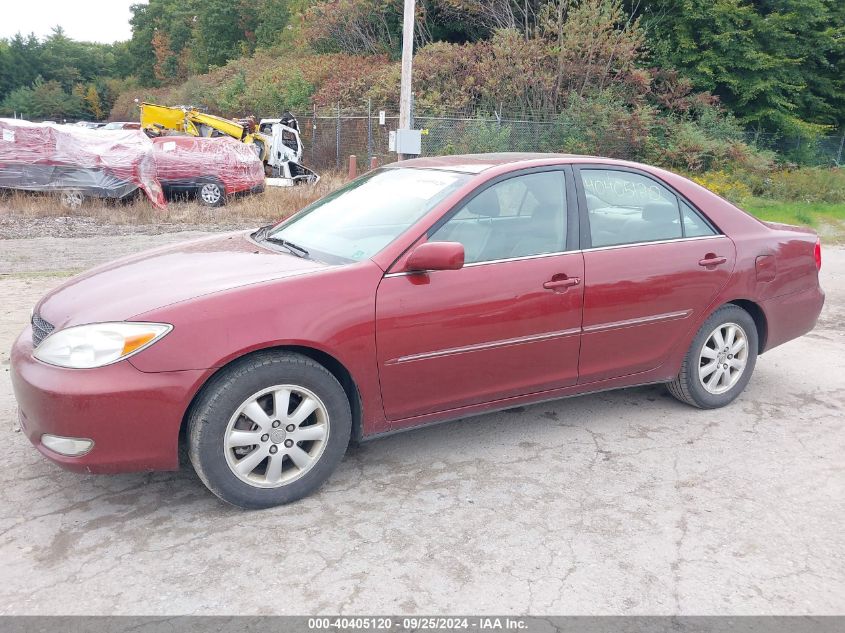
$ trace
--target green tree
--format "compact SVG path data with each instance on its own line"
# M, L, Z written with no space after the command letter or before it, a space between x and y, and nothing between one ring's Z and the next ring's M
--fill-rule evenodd
M11 91L0 104L0 114L7 116L15 115L25 118L33 118L37 115L34 114L33 93L32 89L28 87L20 87Z
M130 21L132 36L126 47L131 61L131 71L143 85L152 86L184 79L188 76L194 25L201 3L197 0L150 0L149 4L136 4L131 6L132 14ZM157 68L165 69L170 73L162 79L156 72ZM167 42L166 52L153 44L163 41Z
M129 69L145 85L167 84L186 79L191 72L202 73L243 55L251 54L258 47L266 47L276 44L288 23L290 14L288 0L152 0L147 4L132 5L132 38L125 48L130 60ZM124 49L115 49L114 56L122 55Z
M75 87L72 93L65 91L59 82L54 80L46 81L40 76L35 79L31 87L21 87L14 90L6 97L0 106L0 112L7 114L14 112L31 119L41 119L62 120L66 118L74 119L83 116L86 112L84 101L84 90L82 86Z
M744 123L758 129L793 133L811 130L814 124L842 125L845 120L845 86L842 66L845 50L845 4L840 0L654 0L638 10L647 33L654 62L665 68L676 68L693 81L696 88L714 93Z
M16 88L24 86L30 86L35 79L40 75L41 65L41 45L38 39L32 34L25 37L18 32L8 43L8 64L10 71L10 80L8 84L0 85L0 94L10 92Z
M288 24L290 19L290 12L288 0L263 0L256 11L257 24L255 34L257 47L268 47L279 43L285 28Z
M245 35L240 23L242 5L237 4L229 0L204 0L202 10L197 13L193 35L192 54L196 69L203 71L213 66L222 66L228 61L239 56L241 52L241 42L245 41Z
M60 83L55 80L44 81L40 76L33 84L32 93L32 108L36 117L57 120L61 120L65 118L77 118L85 113L82 91L77 89L71 94L65 91Z
M11 55L8 43L5 39L0 39L0 99L1 101L13 85L14 75L14 69L12 68Z
M8 40L0 39L0 102L15 91L14 103L21 104L20 99L31 100L32 94L26 90L15 92L19 89L34 89L34 83L39 76L43 83L57 82L68 96L77 84L96 84L101 100L101 107L105 110L110 107L115 95L107 95L102 88L110 78L124 78L129 72L127 45L119 43L114 45L75 41L67 37L61 27L56 27L50 36L41 41L32 35L24 37L20 33ZM27 107L28 112L36 111L31 107ZM59 111L69 110L60 106Z

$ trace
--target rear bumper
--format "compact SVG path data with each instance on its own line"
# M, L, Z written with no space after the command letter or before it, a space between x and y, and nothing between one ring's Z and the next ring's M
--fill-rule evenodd
M184 413L206 372L198 370L155 373L142 372L126 361L92 370L74 370L55 367L35 360L32 355L31 330L29 326L16 341L11 353L11 377L14 393L18 403L21 428L33 445L47 458L65 468L76 472L107 473L178 469L178 437ZM88 452L75 457L66 456L48 449L40 440L44 434L93 440L94 444Z
M763 302L762 306L766 317L768 330L764 352L790 340L797 338L812 330L815 326L824 304L825 298L824 290L817 286L802 291L773 298Z

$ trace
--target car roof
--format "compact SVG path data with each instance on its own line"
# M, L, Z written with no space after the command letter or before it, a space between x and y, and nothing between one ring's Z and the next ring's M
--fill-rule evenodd
M595 159L596 157L571 154L553 153L533 153L501 152L503 153L468 154L418 158L406 160L388 165L385 167L395 167L429 169L437 169L467 173L476 174L492 168L504 165L527 163L568 163L587 158ZM603 158L601 162L625 164L624 161Z

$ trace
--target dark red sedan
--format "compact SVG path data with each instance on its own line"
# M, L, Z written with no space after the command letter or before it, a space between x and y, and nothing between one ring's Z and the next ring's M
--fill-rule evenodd
M725 406L740 394L751 377L758 355L813 329L825 298L818 281L820 246L816 234L796 227L763 223L683 177L647 165L579 156L502 154L416 159L370 172L277 225L165 247L105 265L74 278L42 299L12 352L12 378L23 430L39 451L62 466L78 471L105 473L178 468L180 444L185 443L194 468L212 492L230 503L254 509L293 501L315 490L337 466L350 442L412 427L535 402L631 385L666 383L675 397L701 409Z

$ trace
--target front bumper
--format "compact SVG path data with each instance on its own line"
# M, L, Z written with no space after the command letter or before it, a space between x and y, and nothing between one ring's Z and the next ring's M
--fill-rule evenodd
M11 355L11 381L19 407L20 426L27 437L44 456L63 467L77 472L110 473L156 470L173 470L178 468L178 438L183 416L207 372L203 370L144 373L126 361L95 369L67 369L51 366L32 358L32 327L27 327L15 343ZM93 440L93 447L82 455L71 457L50 450L40 441L44 434Z

